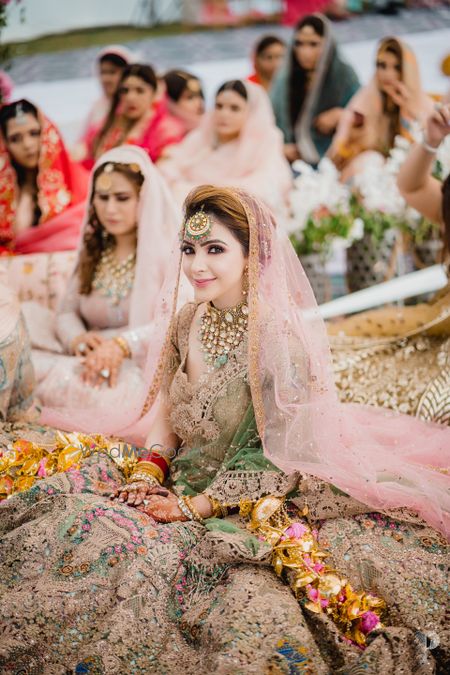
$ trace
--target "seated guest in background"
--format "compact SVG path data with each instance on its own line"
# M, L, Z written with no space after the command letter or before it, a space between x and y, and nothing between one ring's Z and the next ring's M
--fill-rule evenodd
M9 252L22 253L45 252L71 249L76 247L82 222L84 201L87 191L87 175L83 168L71 162L61 137L55 126L29 101L23 99L0 108L0 246Z
M216 95L215 109L207 113L198 128L187 136L182 143L167 150L158 166L167 180L177 202L181 205L191 189L208 181L220 186L234 186L249 190L264 200L281 218L285 213L288 193L291 185L291 174L289 166L283 155L282 137L275 125L269 100L262 87L249 82L234 80L222 84Z
M342 117L329 153L336 166L343 171L342 175L343 181L348 180L362 169L364 163L376 153L385 158L394 145L395 136L400 135L411 140L411 124L416 121L423 123L433 107L433 101L422 89L417 61L411 49L399 39L393 36L382 39L377 49L376 72L370 83L355 94Z
M201 121L204 110L204 95L202 89L201 82L199 78L186 71L180 70L171 70L166 73L163 78L165 89L167 106L169 113L179 121L184 135L196 128Z
M142 64L134 64L127 67L124 71L117 91L113 98L110 110L103 124L88 140L88 155L83 163L87 168L91 168L95 160L108 150L123 144L132 144L137 145L145 149L153 162L158 159L166 146L177 143L183 138L182 130L179 120L168 112L165 98L157 99L157 80L154 70L150 65Z
M32 338L34 362L38 381L37 395L41 402L67 418L68 409L83 406L97 408L103 401L113 406L120 403L122 397L140 383L141 373L140 363L146 356L155 300L163 283L169 257L180 219L166 185L144 151L137 147L123 146L110 151L100 158L93 172L92 187L78 260L66 293L55 316L47 309L35 303L24 303L23 308Z
M28 333L20 309L19 301L12 290L8 287L6 270L0 266L0 416L0 422L21 420L30 409L33 401L34 373L30 358L31 354Z
M97 58L97 72L102 92L102 94L93 104L87 116L79 143L72 151L72 157L76 160L85 156L86 152L85 144L91 136L95 132L106 117L111 106L112 101L120 82L124 70L127 66L135 61L134 55L126 47L119 45L111 45L101 50Z
M305 16L295 27L293 44L286 65L280 71L275 79L270 93L277 124L284 134L285 154L290 163L299 158L311 164L317 164L322 156L326 153L345 107L359 87L358 77L351 66L342 60L332 34L330 23L326 18L318 14Z
M264 35L256 44L253 57L254 69L254 73L248 77L248 80L262 86L268 91L272 84L274 78L281 66L286 52L286 44L282 39L274 35Z

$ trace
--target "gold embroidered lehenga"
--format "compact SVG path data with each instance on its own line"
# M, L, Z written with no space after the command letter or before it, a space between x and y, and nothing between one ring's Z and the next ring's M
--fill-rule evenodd
M427 420L450 425L450 286L446 286L428 303L396 308L392 307L363 313L335 323L330 323L328 327L333 354L336 383L341 401L347 403L362 403L391 409Z
M179 314L172 335L172 358L165 387L171 409L171 423L183 442L177 458L172 462L170 483L176 491L191 494L204 492L229 505L237 505L243 497L254 501L265 494L288 495L291 509L308 507L310 520L319 530L320 542L332 551L331 563L354 583L387 599L390 612L384 628L374 634L365 652L339 638L334 623L323 614L311 614L299 604L287 586L272 572L270 547L247 530L235 511L224 520L160 524L132 507L109 500L108 494L125 480L113 460L105 455L92 455L79 470L56 474L0 504L2 539L0 566L1 607L5 626L0 649L2 673L34 668L33 672L152 673L329 673L433 673L435 654L445 668L445 549L439 536L416 517L401 509L389 514L368 513L365 506L317 478L282 473L264 457L252 411L247 365L247 338L222 366L194 385L189 382L185 371L189 331L195 307L187 304ZM14 432L2 431L1 441L11 440Z

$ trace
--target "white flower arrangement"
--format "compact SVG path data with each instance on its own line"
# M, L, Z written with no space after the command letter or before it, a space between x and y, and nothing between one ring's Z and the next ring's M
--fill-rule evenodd
M327 158L322 158L316 170L306 163L300 160L294 162L293 169L300 174L294 179L294 187L290 195L290 205L292 217L288 227L288 233L301 231L305 228L309 218L316 212L320 210L325 210L330 213L348 213L351 193L350 188L339 181L339 173L334 164Z

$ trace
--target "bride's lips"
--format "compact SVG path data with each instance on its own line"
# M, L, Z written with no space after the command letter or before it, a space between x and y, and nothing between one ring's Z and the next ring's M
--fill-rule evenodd
M215 278L210 278L212 279L194 279L193 281L196 286L200 288L202 288L204 287L215 280Z

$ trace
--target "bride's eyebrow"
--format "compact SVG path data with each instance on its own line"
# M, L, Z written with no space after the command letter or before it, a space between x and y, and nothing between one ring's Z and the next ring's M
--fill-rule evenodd
M215 239L213 240L209 240L200 244L201 248L208 245L215 244L219 243L225 246L227 246L227 244L221 240ZM195 242L194 242L187 240L183 240L183 245L195 246Z
M226 243L221 240L217 239L212 239L214 240L209 240L200 244L201 248L202 247L213 244L219 243L226 246Z

